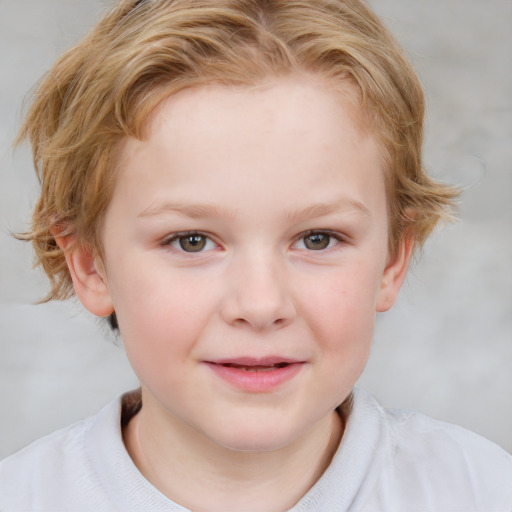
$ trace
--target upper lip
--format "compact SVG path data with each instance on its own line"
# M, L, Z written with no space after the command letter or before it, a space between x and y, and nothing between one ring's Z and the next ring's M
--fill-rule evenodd
M211 364L222 365L253 366L272 366L280 364L289 364L302 363L305 361L296 359L279 356L255 357L243 356L245 357L230 358L226 358L204 361Z

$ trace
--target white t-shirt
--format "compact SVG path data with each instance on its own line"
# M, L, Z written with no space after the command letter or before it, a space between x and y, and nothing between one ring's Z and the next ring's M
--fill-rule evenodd
M512 457L496 445L460 427L437 421L413 412L383 410L371 395L356 387L353 406L342 441L330 465L317 483L290 511L297 512L473 512L512 512ZM120 424L122 396L108 405L95 416L45 437L0 463L0 512L183 512L188 510L165 497L143 477L131 460L123 443Z

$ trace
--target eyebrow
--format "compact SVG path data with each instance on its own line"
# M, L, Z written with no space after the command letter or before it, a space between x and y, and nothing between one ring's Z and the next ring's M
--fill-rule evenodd
M152 217L163 214L175 214L194 219L199 219L207 217L214 217L232 219L236 217L236 210L221 208L217 206L205 203L187 204L167 202L161 204L149 207L142 211L137 217L142 218ZM371 217L371 211L359 201L343 197L329 202L310 205L303 209L297 210L289 210L285 212L284 217L286 220L296 221L313 217L314 218L345 211L354 212L369 218Z
M300 210L288 211L284 214L286 219L295 221L310 218L316 218L344 211L352 211L370 218L372 216L370 211L362 202L348 198L342 197L330 202L315 204L312 205Z
M186 217L196 219L207 217L234 218L236 215L236 211L223 209L213 205L200 203L194 204L186 204L166 202L159 205L149 207L141 212L138 216L139 218L151 217L162 214L173 213Z

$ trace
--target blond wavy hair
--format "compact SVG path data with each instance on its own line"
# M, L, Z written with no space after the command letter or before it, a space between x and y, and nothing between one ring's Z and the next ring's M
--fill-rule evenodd
M413 237L420 247L439 220L448 218L456 193L455 189L434 181L424 172L421 159L424 110L424 98L420 82L396 41L375 14L360 0L123 0L107 13L84 39L60 58L38 86L18 139L30 138L35 166L41 183L41 194L33 214L31 230L18 237L34 242L37 264L41 265L50 279L51 287L47 300L68 298L74 291L64 255L52 234L73 235L76 243L87 243L102 255L102 222L116 183L116 165L122 141L128 136L143 138L145 121L163 100L182 89L214 82L244 86L257 83L271 76L298 73L315 74L346 86L349 82L357 87L361 111L381 142L385 166L390 224L389 245L392 252L404 236Z

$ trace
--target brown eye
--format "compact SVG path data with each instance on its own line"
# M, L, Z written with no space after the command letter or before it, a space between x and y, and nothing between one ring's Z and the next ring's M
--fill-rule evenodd
M162 242L162 246L169 246L180 252L193 253L197 253L215 250L218 246L209 236L201 232L183 232L181 233L177 233L173 236Z
M182 250L186 252L197 252L202 251L205 247L208 239L204 236L199 234L189 234L191 235L182 236L178 238L179 245Z
M308 235L303 238L304 244L307 249L314 250L320 250L325 249L330 246L331 240L331 236L324 233L314 233Z
M179 252L185 253L201 253L217 249L219 246L213 241L211 237L204 233L200 232L183 232L181 233L177 233L173 236L162 242L162 246L169 246Z

